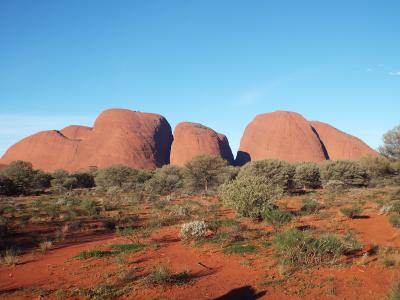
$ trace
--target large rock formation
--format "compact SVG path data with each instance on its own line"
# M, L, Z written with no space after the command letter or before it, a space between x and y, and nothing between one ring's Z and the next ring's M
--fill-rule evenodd
M309 122L298 113L283 111L277 111L270 113L262 114L255 117L251 123L247 126L241 140L240 147L236 160L237 165L242 165L250 160L273 159L278 159L290 161L320 161L328 159L335 160L342 159L357 160L368 155L377 155L379 154L359 139L343 132L327 124L315 121Z
M220 134L209 128L200 124L187 122L182 122L177 125L174 131L174 139L171 150L171 164L180 165L184 165L186 162L199 155L205 154L219 156L231 163L233 163L233 157L228 140L225 135Z
M277 159L291 161L322 161L328 159L321 142L306 119L298 113L282 111L262 114L256 116L253 120L246 128L241 140L236 162L239 166L251 160L272 159Z
M379 154L372 149L366 144L361 140L353 136L343 132L339 130L328 124L316 121L311 121L310 123L323 143L331 160L338 160L342 159L357 160L365 156L370 155L375 156Z
M30 161L35 168L51 171L61 168L70 171L85 169L90 166L105 167L114 164L124 164L136 168L154 168L169 163L170 149L172 141L172 135L170 125L162 115L137 112L125 109L110 109L101 113L96 120L93 128L81 126L70 126L58 131L44 131L30 136L20 141L7 150L0 162L6 164L14 160L21 160Z

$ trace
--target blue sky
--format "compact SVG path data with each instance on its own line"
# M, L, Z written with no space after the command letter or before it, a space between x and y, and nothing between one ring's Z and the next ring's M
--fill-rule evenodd
M59 129L68 124L91 125L98 113L107 108L119 107L148 112L156 112L165 116L173 127L180 121L199 122L227 135L235 153L245 126L257 114L281 109L300 112L308 119L325 121L342 130L358 136L375 148L380 144L383 133L400 123L400 1L240 1L208 0L200 1L82 1L0 0L0 154L22 137L40 130Z

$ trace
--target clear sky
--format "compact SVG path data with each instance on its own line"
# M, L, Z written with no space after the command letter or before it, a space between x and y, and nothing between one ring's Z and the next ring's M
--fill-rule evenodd
M180 121L199 122L227 135L235 153L246 124L257 114L281 109L299 112L308 119L325 121L342 130L358 136L375 148L380 144L382 133L400 123L400 1L369 0L321 1L243 1L237 0L165 1L37 0L0 0L0 154L22 137L40 130L59 129L68 124L91 125L98 113L107 108L116 107L159 113L165 116L173 127Z

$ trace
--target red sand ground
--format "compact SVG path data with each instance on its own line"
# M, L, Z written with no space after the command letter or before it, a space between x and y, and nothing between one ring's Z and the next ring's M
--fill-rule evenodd
M0 266L0 297L7 299L32 299L32 292L20 289L38 288L54 291L61 289L67 290L76 287L92 287L106 282L111 284L115 282L115 276L136 267L138 276L144 275L157 265L168 264L175 273L189 270L196 278L188 285L152 287L135 284L132 290L122 298L131 299L215 299L224 295L226 299L255 299L246 287L251 286L262 299L332 299L335 294L337 299L384 299L394 281L400 278L399 267L387 268L378 262L376 256L370 256L363 261L361 255L352 258L351 267L339 266L315 268L298 271L285 277L279 275L279 267L273 258L270 248L260 248L258 253L242 255L226 255L216 246L207 245L196 247L182 243L179 238L179 226L170 226L153 231L151 244L157 243L157 247L147 246L145 250L129 255L129 264L117 265L112 258L104 258L84 260L70 259L81 251L95 248L106 249L108 245L129 242L127 239L113 235L94 236L92 241L69 245L57 245L45 255L34 253L24 255L17 266ZM322 220L314 215L302 219L303 224L293 224L293 226L311 224L317 228L332 223L344 228L351 228L355 230L358 238L364 246L364 251L368 250L371 244L376 244L380 247L400 247L399 230L392 227L388 222L387 216L378 215L374 212L365 214L368 218L350 220L337 215L334 220ZM262 224L254 224L249 221L247 226L272 231L269 227ZM292 198L289 207L298 205L299 198ZM226 216L233 216L231 211L224 209L222 213ZM54 298L54 294L45 298Z

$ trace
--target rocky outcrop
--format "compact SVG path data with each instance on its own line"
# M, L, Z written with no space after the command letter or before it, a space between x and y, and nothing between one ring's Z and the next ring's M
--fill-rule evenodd
M236 162L238 165L242 165L251 160L272 159L277 159L295 162L296 161L314 161L316 162L326 160L327 156L319 139L306 119L298 113L283 111L276 111L276 112L261 114L256 116L246 128L241 140Z
M110 109L101 113L96 120L93 128L81 126L70 126L58 131L54 130L41 132L30 136L18 142L7 150L0 162L6 164L14 160L23 160L31 162L35 168L49 171L53 171L60 168L70 171L85 169L90 166L105 167L114 164L124 164L134 168L142 168L151 169L169 163L170 149L173 140L170 126L166 119L160 115L156 114L137 112L125 109Z
M339 160L343 159L354 160L358 160L365 156L371 155L375 156L379 154L371 148L360 139L349 134L343 132L328 124L316 121L309 122L323 143L329 156L330 160Z
M225 135L216 132L210 128L200 124L187 122L182 122L177 125L174 131L174 139L171 150L171 164L178 165L184 165L186 162L199 155L207 154L208 155L219 156L231 163L233 163L233 156L228 140Z

